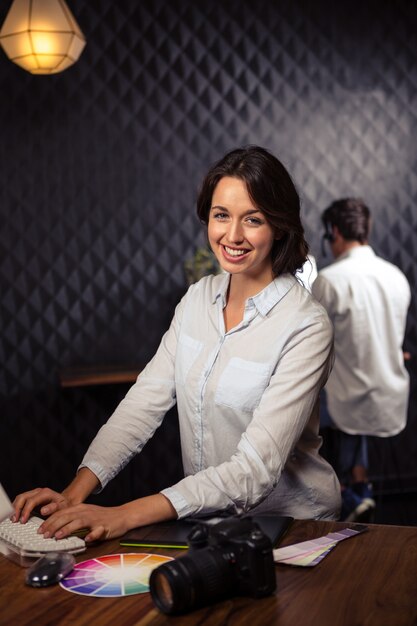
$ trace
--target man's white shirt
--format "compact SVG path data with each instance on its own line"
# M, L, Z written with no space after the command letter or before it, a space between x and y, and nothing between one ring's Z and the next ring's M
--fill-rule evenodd
M339 257L334 263L320 271L312 289L313 294L326 309L335 328L335 364L326 386L327 403L330 415L338 428L349 434L360 434L384 437L396 435L404 429L407 417L409 386L409 375L404 365L403 346L407 313L410 302L410 287L403 273L394 265L378 257L369 245L361 245L351 249Z

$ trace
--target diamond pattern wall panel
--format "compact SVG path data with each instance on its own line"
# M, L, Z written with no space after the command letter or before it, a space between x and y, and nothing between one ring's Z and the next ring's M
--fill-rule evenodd
M227 150L240 144L257 143L272 149L288 165L302 197L305 226L313 254L322 266L319 215L332 199L346 195L363 195L374 214L373 246L405 271L414 290L416 285L417 197L417 47L416 43L417 7L413 0L385 4L374 0L355 2L248 1L134 0L90 2L79 0L70 4L88 42L79 62L61 75L32 77L0 55L0 213L0 253L1 316L0 339L2 415L0 419L2 480L12 493L33 482L47 483L52 471L57 487L69 479L91 436L124 394L125 388L59 390L57 372L67 366L95 364L143 364L151 357L185 287L183 263L205 239L193 211L198 187L206 167ZM166 459L166 481L179 474L175 415L142 456L140 470L127 470L120 480L118 493L131 494L156 487L151 457L160 454ZM394 442L395 460L385 472L416 480L416 413L413 401L406 433ZM406 344L411 353L412 399L416 396L417 308L413 299ZM23 457L17 475L10 469ZM9 5L2 3L1 22Z

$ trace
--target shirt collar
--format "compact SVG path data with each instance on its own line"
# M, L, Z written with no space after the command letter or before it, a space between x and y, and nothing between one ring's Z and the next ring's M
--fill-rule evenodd
M336 262L340 261L347 258L374 257L375 253L372 248L368 245L359 245L361 246L356 246L348 250L339 256L335 261Z
M266 316L269 312L287 293L294 285L297 281L293 275L288 273L277 277L259 293L249 298L246 303L246 307L251 306L255 306L261 315ZM217 291L213 300L213 304L221 297L223 308L226 304L226 298L231 274L225 273L223 278L220 282Z
M220 297L224 307L226 303L226 297L229 284L230 274L226 273L222 273L219 282L217 290L215 293L212 303L214 304Z

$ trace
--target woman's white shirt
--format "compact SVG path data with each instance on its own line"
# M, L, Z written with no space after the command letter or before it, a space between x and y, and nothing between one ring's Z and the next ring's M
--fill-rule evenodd
M223 274L204 278L190 288L177 307L173 320L155 355L109 420L97 434L82 462L96 474L103 486L140 450L160 424L166 412L177 402L185 479L162 492L172 503L180 517L224 510L240 513L256 507L256 513L270 512L291 515L297 518L337 518L340 502L339 488L333 469L317 454L322 441L318 434L318 395L329 374L333 358L332 346L333 336L332 326L325 311L291 275L279 276L257 295L247 300L242 322L226 333L223 314L230 275Z

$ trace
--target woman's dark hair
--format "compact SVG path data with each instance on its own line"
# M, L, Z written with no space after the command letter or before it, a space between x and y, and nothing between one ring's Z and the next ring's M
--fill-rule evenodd
M207 225L211 208L212 197L216 186L222 177L233 177L243 180L246 184L248 193L253 203L265 216L268 222L281 237L275 241L271 251L272 269L275 276L287 272L294 274L305 263L308 252L308 245L304 237L304 231L300 217L300 199L290 176L285 168L278 159L265 149L257 146L247 146L228 153L212 167L204 179L197 201L197 213L201 221Z
M344 198L334 201L323 213L322 220L327 232L331 232L331 227L336 226L343 238L349 241L357 241L363 244L367 241L370 228L370 211L361 198Z

